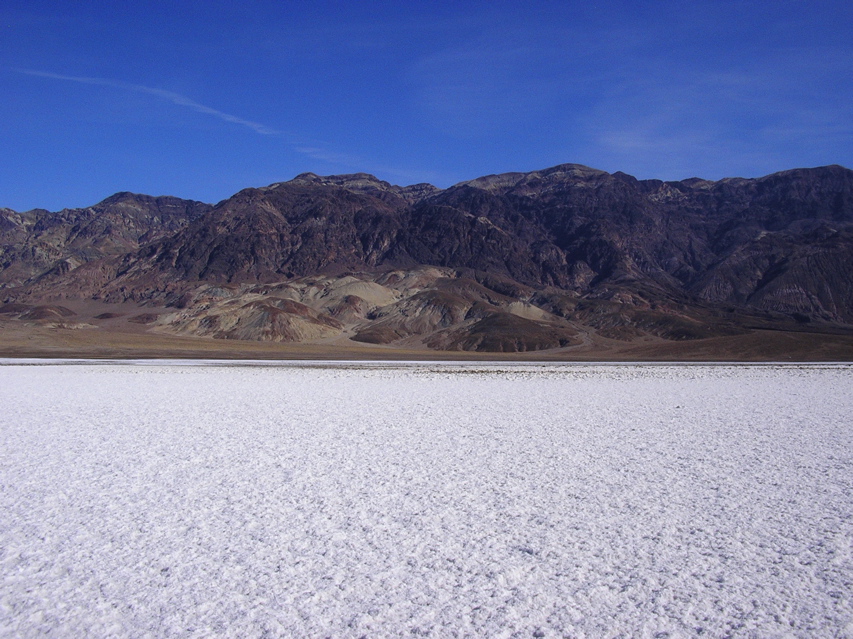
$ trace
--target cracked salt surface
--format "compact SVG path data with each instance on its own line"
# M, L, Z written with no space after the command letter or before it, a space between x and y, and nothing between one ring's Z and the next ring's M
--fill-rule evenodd
M0 636L225 637L297 636L678 637L853 637L853 368L846 365L772 366L399 364L181 365L176 363L23 365L6 359L0 370Z

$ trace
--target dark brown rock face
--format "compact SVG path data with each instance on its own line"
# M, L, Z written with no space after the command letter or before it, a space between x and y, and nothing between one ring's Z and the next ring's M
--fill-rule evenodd
M242 281L271 281L319 272L331 267L345 268L380 265L400 229L401 215L407 201L392 193L367 194L334 185L305 185L298 182L278 185L265 189L247 189L221 204L208 214L168 240L150 247L141 257L150 261L155 269L172 271L184 279L221 282Z
M113 301L157 299L179 307L190 302L186 292L202 283L241 287L285 282L310 275L339 276L346 272L371 273L376 286L392 285L380 274L434 266L454 272L421 288L396 289L394 300L377 307L354 293L327 306L310 301L326 315L308 318L276 303L252 305L252 326L277 321L276 340L308 329L289 329L291 320L345 331L326 316L357 323L353 339L383 344L421 336L429 346L454 349L515 350L557 347L572 343L574 332L565 322L591 327L607 338L626 339L642 334L671 339L694 339L717 334L734 334L752 324L830 326L849 331L853 315L853 171L837 166L787 171L756 179L641 181L621 173L610 174L578 165L562 165L545 170L483 177L442 190L426 185L398 187L366 174L321 177L311 173L265 188L247 189L213 207L183 200L119 194L89 209L18 213L0 208L0 300L25 300L59 291ZM506 311L513 301L535 306L544 316L525 310ZM242 327L208 333L241 337Z
M679 182L639 181L622 174L609 174L568 164L539 172L482 178L449 189L415 206L397 249L413 257L417 262L476 269L505 275L534 287L548 285L596 297L608 297L615 289L628 288L645 298L698 299L715 304L727 304L853 323L853 280L846 274L853 262L853 172L841 167L789 171L754 180L734 179L712 182L693 180Z
M48 274L63 275L86 263L108 257L125 255L148 243L168 237L211 209L211 205L169 197L155 197L125 193L118 193L96 205L83 209L68 209L55 213L39 210L18 213L0 208L0 287L7 287L21 284Z

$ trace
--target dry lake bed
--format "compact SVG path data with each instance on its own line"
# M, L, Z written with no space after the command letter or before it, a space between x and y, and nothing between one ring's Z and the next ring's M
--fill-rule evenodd
M853 366L846 364L774 365L567 364L111 362L0 360L0 637L389 637L853 637Z

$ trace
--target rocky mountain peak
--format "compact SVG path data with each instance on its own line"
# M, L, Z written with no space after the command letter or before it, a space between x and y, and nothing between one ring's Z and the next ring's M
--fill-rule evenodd
M532 191L547 190L566 185L579 185L603 180L611 177L609 173L578 164L562 164L546 169L528 172L513 172L486 176L459 183L453 187L470 187L496 194L503 195L512 192L516 192L520 194Z
M92 207L54 212L0 213L0 299L26 303L75 295L123 303L134 301L181 306L180 330L236 338L256 333L235 326L250 323L261 337L273 322L280 338L343 331L375 344L427 344L437 348L542 348L574 343L574 330L588 331L603 339L694 339L743 332L753 326L853 332L853 171L837 166L786 171L755 179L640 181L624 173L609 173L574 163L533 171L489 175L442 190L427 184L398 187L366 173L322 176L310 172L268 187L246 189L214 206L174 198L118 193ZM219 290L232 290L226 301L211 302ZM276 299L272 290L305 306L310 310ZM329 278L322 296L313 278ZM439 268L442 274L426 281L423 274ZM405 284L389 286L391 271Z
M371 190L390 191L399 188L370 174L364 173L345 174L325 176L321 176L309 172L298 175L289 182L292 184L308 184L324 186L339 186L351 190Z
M382 193L398 196L408 203L414 203L441 191L429 183L422 183L406 186L394 185L367 173L361 173L320 176L311 172L306 172L298 175L290 181L271 185L270 189L279 188L285 185L290 185L320 187L338 187L356 193L375 195Z

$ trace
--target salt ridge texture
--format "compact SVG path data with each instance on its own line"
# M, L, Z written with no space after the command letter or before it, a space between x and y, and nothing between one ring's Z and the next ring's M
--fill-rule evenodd
M853 385L853 368L846 365L778 366L438 365L180 365L173 363L24 365L6 360L0 370L0 636L259 637L269 636L596 637L853 637Z

